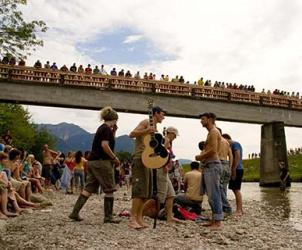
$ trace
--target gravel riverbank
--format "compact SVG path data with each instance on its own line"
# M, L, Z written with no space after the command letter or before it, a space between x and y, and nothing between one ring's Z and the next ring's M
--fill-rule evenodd
M31 213L24 214L16 218L9 219L0 231L1 235L0 249L302 249L302 232L296 230L286 218L287 211L280 207L270 208L267 204L252 200L244 202L245 214L239 220L231 216L225 219L223 230L219 231L211 231L191 221L186 221L180 224L168 225L160 220L156 229L151 228L153 220L149 220L150 228L138 231L127 228L127 217L119 225L103 224L103 199L99 196L93 195L80 213L84 220L80 222L74 222L67 218L78 195L68 195L58 192L49 192L45 195L50 198L54 205L40 210L35 210ZM124 196L123 190L116 193L115 212L117 213L124 209L130 209L129 196ZM204 207L208 210L208 203ZM230 202L234 207L234 201Z

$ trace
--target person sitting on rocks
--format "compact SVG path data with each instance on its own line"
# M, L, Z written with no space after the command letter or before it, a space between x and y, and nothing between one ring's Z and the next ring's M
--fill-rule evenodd
M40 61L38 60L37 60L34 65L34 68L39 69L43 68L42 67L42 65Z
M2 170L4 169L3 162L7 161L8 159L8 157L6 153L0 152L0 219L5 219L8 217L13 217L18 215L16 213L12 213L7 210L8 200L9 191L11 187L9 183L6 181L7 179L6 173Z
M185 174L184 181L184 189L185 193L179 193L174 199L174 203L176 203L185 208L190 208L192 212L195 212L196 214L200 214L202 210L202 205L203 197L200 193L200 187L201 179L202 175L199 169L200 164L196 161L192 161L190 165L191 167L191 171L190 171Z

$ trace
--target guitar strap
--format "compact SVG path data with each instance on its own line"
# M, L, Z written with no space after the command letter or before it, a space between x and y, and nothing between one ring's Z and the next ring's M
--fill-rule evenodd
M156 227L157 221L159 210L159 202L157 194L158 189L157 188L157 171L156 169L152 169L152 179L153 177L152 184L153 182L152 189L152 199L156 200L155 201L156 211L156 213L154 217L153 229L157 228Z

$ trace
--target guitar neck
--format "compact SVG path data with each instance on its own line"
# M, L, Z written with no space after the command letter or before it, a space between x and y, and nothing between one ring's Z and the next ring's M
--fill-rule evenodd
M154 127L154 123L153 118L152 108L150 109L149 110L149 123L150 127ZM151 133L151 137L154 138L154 133Z

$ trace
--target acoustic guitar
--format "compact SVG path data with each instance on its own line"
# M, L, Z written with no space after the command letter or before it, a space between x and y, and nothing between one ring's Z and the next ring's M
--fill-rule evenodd
M163 136L159 133L153 133L145 135L143 141L145 148L142 154L142 161L145 167L153 169L157 169L162 167L166 165L168 163L169 159L169 155L167 149L163 146L164 140ZM153 102L152 100L148 100L149 117L149 121L150 127L154 127L153 120L153 114L152 112Z

